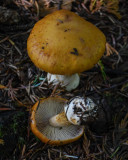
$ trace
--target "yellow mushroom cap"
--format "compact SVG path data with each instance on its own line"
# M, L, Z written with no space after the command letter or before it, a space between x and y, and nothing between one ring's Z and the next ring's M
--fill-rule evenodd
M36 23L34 27L31 32L27 42L27 46L28 54L31 59L36 66L41 69L45 71L53 74L68 75L85 71L86 70L91 69L98 61L102 56L105 50L105 47L106 39L103 33L95 26L89 22L85 20L76 14L70 11L66 10L58 10L60 11L56 11L53 13L48 15Z
M66 126L58 127L51 126L49 121L51 117L52 117L64 111L64 106L67 101L65 99L54 97L49 97L51 98L47 98L41 101L40 103L38 102L33 106L31 116L31 129L34 134L43 142L48 144L57 145L62 145L73 142L77 140L83 135L84 131L84 126L81 125L81 126L72 125L72 124Z

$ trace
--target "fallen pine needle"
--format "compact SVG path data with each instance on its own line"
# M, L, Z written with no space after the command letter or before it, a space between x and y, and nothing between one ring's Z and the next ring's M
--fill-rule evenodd
M0 84L0 89L4 89L8 87L5 86Z
M119 54L119 52L108 43L106 41L106 52L107 52L106 56L110 56L111 54L116 53L118 56Z
M0 144L4 145L4 140L2 139L0 139Z

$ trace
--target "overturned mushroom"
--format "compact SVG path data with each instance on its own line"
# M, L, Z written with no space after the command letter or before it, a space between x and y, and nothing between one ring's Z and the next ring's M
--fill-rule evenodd
M78 73L85 71L92 68L98 61L102 56L105 50L106 39L104 35L97 27L90 23L85 20L76 14L70 11L66 10L60 10L48 15L35 24L34 28L32 30L27 42L27 46L28 54L31 59L36 66L48 73L47 79L49 84L51 83L54 85L59 84L63 87L66 87L66 90L70 91L76 88L79 84L80 79Z
M32 109L31 120L31 128L33 132L42 142L54 145L61 145L73 142L80 138L82 135L84 131L84 126L78 126L74 125L69 122L68 121L63 111L64 111L64 107L67 103L67 100L60 98L56 98L50 97L52 98L48 98L36 103L33 107ZM54 126L54 120L52 120L53 117L61 112L60 116L61 115L60 117L56 118L56 122L58 122L59 122L57 126L57 123Z

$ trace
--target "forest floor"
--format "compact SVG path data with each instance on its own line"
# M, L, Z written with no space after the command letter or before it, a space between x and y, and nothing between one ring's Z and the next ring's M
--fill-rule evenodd
M112 54L106 49L105 53L98 64L93 69L84 72L80 74L80 83L79 87L71 92L66 91L59 87L53 92L53 88L46 83L46 72L40 70L34 66L27 54L27 39L31 30L36 22L49 12L53 10L44 10L40 0L2 0L0 3L0 160L64 160L62 159L73 160L128 160L128 0L111 0L113 1L99 0L79 0L81 1L74 0L71 5L70 0L67 7L67 8L94 24L105 34L107 41L114 49ZM30 128L30 120L31 108L35 102L41 98L50 96L53 95L58 95L68 99L80 95L92 97L97 101L99 101L105 115L95 122L86 127L84 135L76 142L62 146L52 146L42 143L39 139L35 137ZM49 7L55 4L51 1ZM59 7L64 5L57 4ZM58 7L53 9L58 9Z

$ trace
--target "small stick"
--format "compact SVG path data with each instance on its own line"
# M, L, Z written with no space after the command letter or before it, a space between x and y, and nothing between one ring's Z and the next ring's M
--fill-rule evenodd
M119 83L109 87L110 88L106 88L98 90L100 92L108 91L120 86L128 82L128 80L125 81L120 83ZM85 96L91 95L96 93L96 91L90 91L92 92L85 93Z

